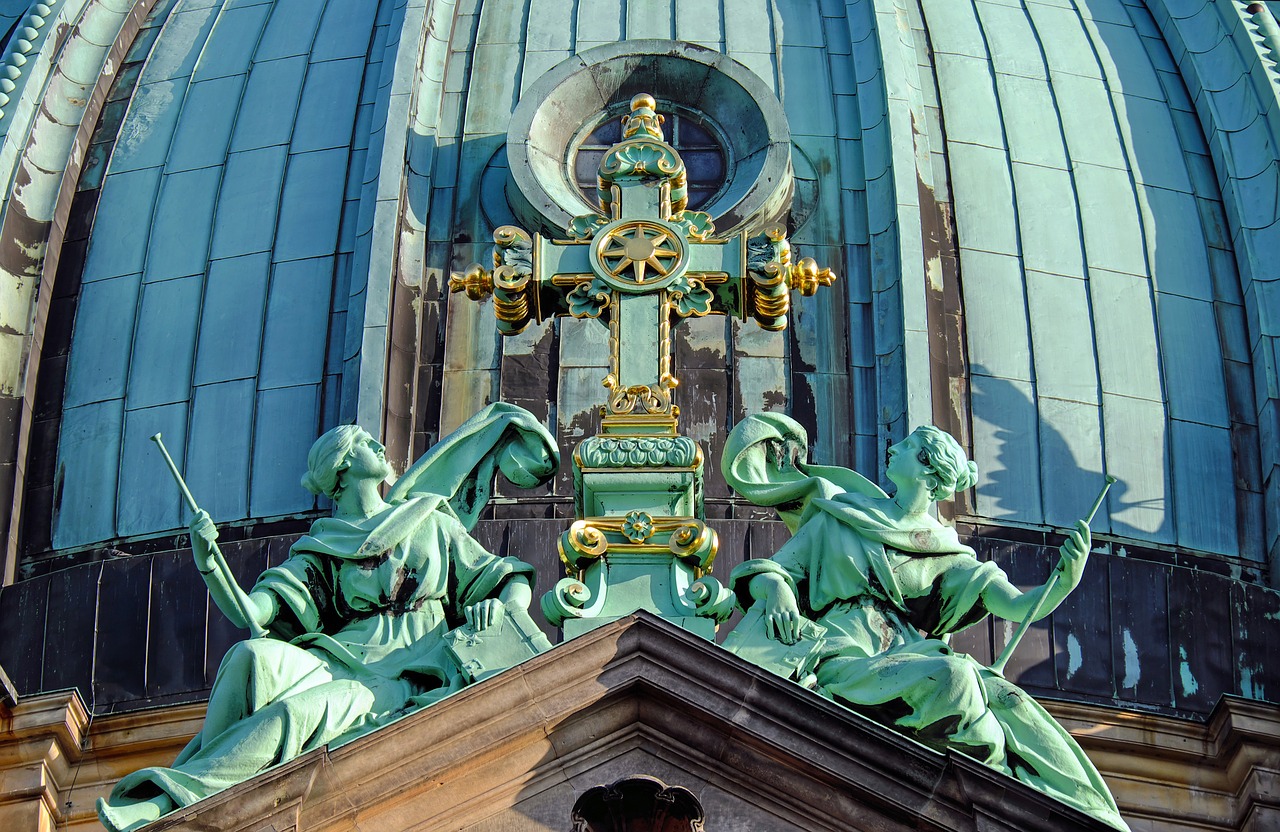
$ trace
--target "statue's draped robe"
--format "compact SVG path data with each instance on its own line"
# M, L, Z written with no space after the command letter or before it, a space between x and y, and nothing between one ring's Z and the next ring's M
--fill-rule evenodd
M532 576L532 568L513 558L499 558L485 551L438 498L416 497L357 524L330 517L316 521L310 533L295 544L287 561L263 573L253 590L274 594L282 611L269 628L273 637L237 643L226 655L217 675L204 726L171 767L144 769L126 776L113 791L111 802L153 796L159 789L183 807L316 747L362 734L411 706L428 703L460 688L465 680L443 641L444 634L462 620L463 608L495 595L512 575ZM365 555L364 543L391 528L391 547L380 555Z
M1075 741L1032 697L966 655L954 653L942 638L987 617L982 594L992 582L1008 580L995 563L978 561L952 530L925 513L900 520L885 513L888 496L855 472L794 462L804 444L798 425L786 418L766 413L736 433L725 449L725 470L731 484L754 503L776 506L795 534L771 560L749 560L735 570L730 579L744 608L754 603L748 585L755 575L772 574L783 580L796 594L804 614L828 628L815 673L820 691L939 750L958 749L1117 828L1128 829L1101 777Z
M269 636L237 643L224 657L213 686L204 726L171 766L144 769L123 777L99 811L105 825L114 830L113 808L165 796L177 807L189 805L302 753L367 733L410 709L436 701L462 687L466 680L444 641L445 633L464 622L464 608L498 595L509 580L522 575L533 585L533 568L516 558L491 555L468 534L488 502L497 469L518 485L529 486L552 476L559 462L554 439L530 413L512 405L495 402L436 445L404 474L388 492L388 507L373 517L357 521L321 517L292 548L288 559L263 573L253 590L273 595L280 611L268 625Z

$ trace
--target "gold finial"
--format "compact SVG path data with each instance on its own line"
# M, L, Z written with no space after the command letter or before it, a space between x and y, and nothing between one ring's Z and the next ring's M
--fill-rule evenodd
M633 97L630 104L631 114L623 117L623 139L631 139L642 133L650 138L660 141L664 140L661 128L665 118L655 112L657 104L655 98L651 94L643 93Z

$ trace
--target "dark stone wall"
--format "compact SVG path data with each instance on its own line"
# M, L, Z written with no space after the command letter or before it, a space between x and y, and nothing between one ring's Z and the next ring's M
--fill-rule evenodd
M1100 543L1078 590L1049 619L1032 627L1009 666L1007 675L1035 695L1131 707L1193 717L1206 715L1223 693L1280 702L1280 664L1272 660L1280 637L1280 595L1231 562ZM97 715L206 697L224 651L246 634L233 628L211 603L181 538L169 538L170 547L137 554L111 556L32 577L0 590L0 661L22 695L76 687ZM492 552L520 556L538 568L540 595L562 575L554 543L568 521L547 517L483 520L475 534ZM999 528L961 527L983 559L995 559L1020 587L1042 583L1056 559L1057 536ZM733 506L738 518L714 520L722 545L712 573L724 579L743 558L770 556L788 537L785 527L753 507ZM235 541L236 530L224 530L222 548L234 572L246 587L266 567L280 562L306 523L273 534ZM952 646L986 663L999 654L1014 626L990 619L955 637Z

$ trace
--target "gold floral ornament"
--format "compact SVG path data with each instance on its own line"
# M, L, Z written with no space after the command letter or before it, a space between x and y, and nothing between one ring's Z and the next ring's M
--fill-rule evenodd
M622 533L633 543L638 544L643 542L654 534L654 518L646 512L633 510L625 516L622 526Z

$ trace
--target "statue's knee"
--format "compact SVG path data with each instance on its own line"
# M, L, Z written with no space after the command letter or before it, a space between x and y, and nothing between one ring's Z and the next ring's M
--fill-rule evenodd
M961 658L945 657L939 659L937 671L929 675L937 682L937 693L954 703L958 710L971 712L976 715L987 711L982 682L971 663Z
M263 639L252 639L239 642L233 645L224 656L218 676L232 676L239 679L249 678L255 669L272 664L268 653L273 652L273 648L278 649L279 644Z

